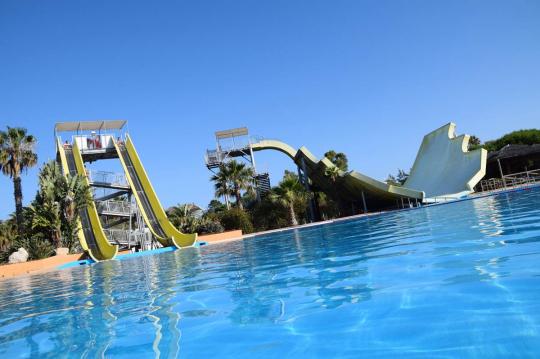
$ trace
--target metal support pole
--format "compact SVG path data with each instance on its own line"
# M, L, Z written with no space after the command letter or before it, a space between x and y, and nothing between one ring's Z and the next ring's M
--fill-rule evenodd
M367 207L364 191L361 192L362 198L362 200L364 213L367 213L368 212Z
M252 165L254 173L257 174L255 159L251 143L249 144L250 156Z
M501 178L503 182L504 188L506 189L507 185L506 187L506 182L503 172L501 164L500 159L497 159L497 161L501 177Z
M307 176L306 164L303 158L301 158L301 169L302 175L301 179L304 183L304 186L308 194L312 193L311 192L309 185L309 180ZM315 218L315 210L313 201L313 197L309 199L309 204L308 213L309 219L308 217L309 222L314 222Z
M250 160L253 170L255 176L257 176L257 173L255 159L251 143L251 141L249 141ZM261 196L259 184L256 180L256 190L257 202L261 203Z
M128 201L130 210L129 213L129 221L128 240L128 248L131 249L131 243L132 225L132 220L133 210L131 194L130 192L128 195Z

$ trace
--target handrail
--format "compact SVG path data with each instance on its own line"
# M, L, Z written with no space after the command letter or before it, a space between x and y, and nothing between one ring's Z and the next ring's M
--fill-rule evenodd
M126 201L105 200L107 201L96 201L96 206L99 213L111 213L124 214L128 214L132 213L133 206L132 208L132 204Z
M103 183L120 186L129 186L128 182L124 174L104 171L88 170L86 172L90 182L97 183Z
M483 180L480 182L480 186L481 192L493 191L502 190L508 188L531 185L533 184L540 183L540 168L535 170L521 172L505 175L501 178L492 178Z

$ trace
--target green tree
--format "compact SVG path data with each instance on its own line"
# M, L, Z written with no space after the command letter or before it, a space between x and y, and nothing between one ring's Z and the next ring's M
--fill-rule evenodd
M218 200L214 199L210 201L210 202L208 205L207 214L211 213L213 214L222 212L227 209L225 205L221 202Z
M233 194L230 184L230 175L228 171L228 168L226 164L221 164L217 173L211 176L211 181L214 182L215 196L217 198L224 197L227 210L230 209L230 205L229 196Z
M300 181L297 175L291 173L287 173L278 185L279 186L273 188L269 195L269 199L273 202L279 204L288 209L290 224L294 226L298 225L298 221L295 208L295 204L299 202L305 203L308 197L308 195Z
M386 180L385 181L387 184L397 186L401 186L405 183L409 176L409 174L403 170L398 168L398 172L396 176L389 174Z
M325 220L332 218L337 218L340 214L338 203L330 198L326 193L321 191L314 192L315 199L321 215L322 219Z
M497 151L510 144L517 145L529 145L536 144L540 143L540 129L525 129L511 132L495 140L485 142L484 148L489 151Z
M233 194L236 199L236 206L243 211L242 194L243 191L249 192L253 192L255 188L254 172L252 168L243 163L232 160L220 166L220 169L218 173L211 177L211 179L214 183L216 191L216 197L224 195Z
M39 190L35 200L31 207L33 215L32 224L33 229L48 232L56 248L63 246L73 249L76 243L76 234L79 228L77 226L80 211L90 204L92 200L91 190L83 177L79 175L73 176L64 176L59 167L54 161L50 161L43 166L39 175Z
M340 169L336 166L332 166L325 169L325 176L329 177L335 183L340 174Z
M223 226L226 230L236 230L240 229L244 233L253 233L253 225L249 216L246 212L239 208L233 208L228 210L221 214L220 221Z
M468 148L469 151L475 150L482 147L481 145L481 141L477 136L473 135L471 135L469 139Z
M256 231L263 231L286 227L289 225L288 210L281 205L271 201L267 195L260 202L256 202L251 211L253 224Z
M334 150L330 150L323 155L330 160L334 165L336 165L339 170L346 172L348 171L348 159L346 155L344 153L340 152L335 152Z
M15 205L18 234L23 236L24 230L23 207L23 200L21 174L29 168L35 166L37 162L37 155L35 151L36 140L34 136L27 134L27 130L23 128L15 128L7 127L7 131L0 131L0 168L4 174L8 176L13 180Z
M193 204L179 204L172 207L167 210L167 214L170 221L180 230L188 233L192 233L196 232L199 225L202 212L201 208Z

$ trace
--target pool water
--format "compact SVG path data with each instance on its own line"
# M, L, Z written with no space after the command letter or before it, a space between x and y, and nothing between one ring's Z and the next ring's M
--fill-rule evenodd
M399 212L267 235L245 240L118 261L112 261L0 281L0 357L79 357L286 358L340 357L393 358L518 358L540 356L540 190L535 189L449 204Z

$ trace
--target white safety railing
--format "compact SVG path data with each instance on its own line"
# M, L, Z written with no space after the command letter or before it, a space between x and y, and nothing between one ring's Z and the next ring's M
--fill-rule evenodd
M227 141L221 140L218 149L207 150L205 156L205 163L209 166L218 165L225 161L227 157L230 152L239 151L243 151L247 153L250 149L250 146L255 143L259 142L265 139L264 137L260 136L250 136L243 138L235 138L235 140Z
M136 246L140 247L143 250L152 249L154 246L153 242L153 238L150 232L146 231L132 231L120 229L103 229L110 243L116 244L122 246L126 246L129 248Z
M540 183L540 170L535 170L527 171L505 175L501 178L492 178L480 181L480 186L481 192L496 191L505 189L532 185Z
M73 135L72 141L77 143L78 148L80 149L82 153L96 152L105 151L108 149L114 149L114 135L110 134L92 134L90 135Z
M125 187L129 186L128 182L125 175L120 173L109 172L103 171L87 170L87 175L89 178L90 182L96 183L100 183L119 186Z
M205 156L205 163L208 165L218 165L218 164L222 163L226 156L224 152L222 152L215 150L207 150L207 152Z
M122 201L109 200L105 201L96 201L96 205L97 209L100 214L124 215L128 215L132 213L133 209L131 203L127 201Z

